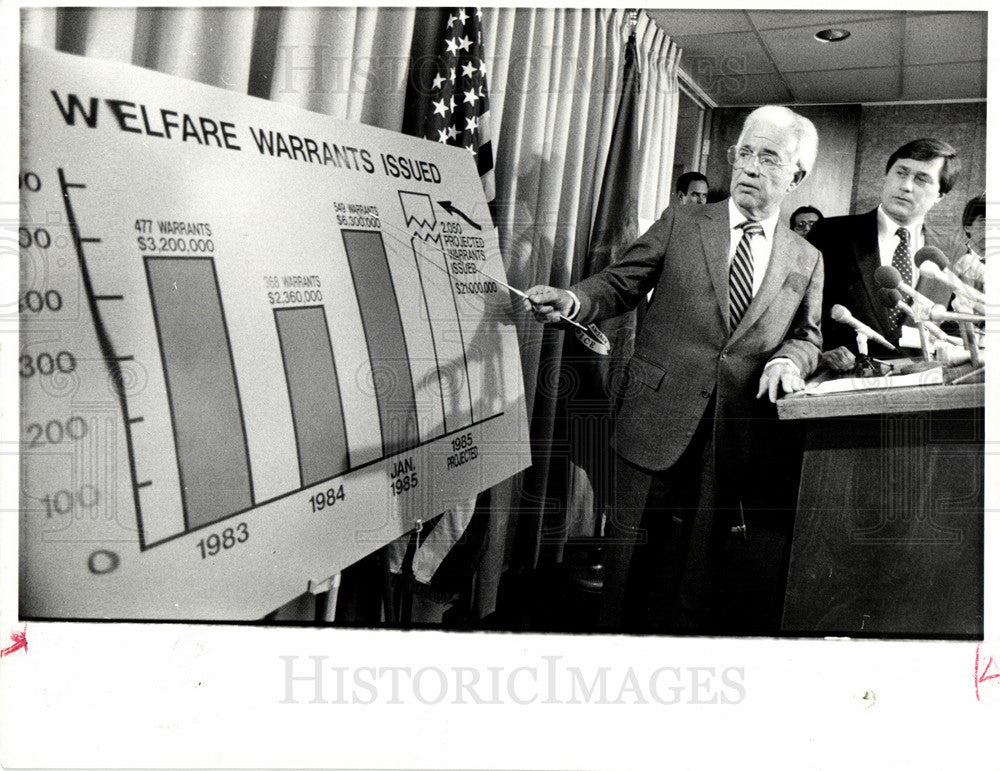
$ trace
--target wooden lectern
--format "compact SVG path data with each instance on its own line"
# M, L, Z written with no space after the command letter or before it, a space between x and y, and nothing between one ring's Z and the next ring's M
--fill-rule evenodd
M984 383L949 385L962 371L946 372L945 384L865 390L815 396L801 393L778 401L780 419L805 421L805 448L781 632L805 635L981 639L983 631L984 455Z

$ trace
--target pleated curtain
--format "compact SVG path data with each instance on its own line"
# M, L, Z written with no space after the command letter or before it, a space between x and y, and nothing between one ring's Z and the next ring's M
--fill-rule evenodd
M492 207L509 283L523 289L540 282L564 287L577 277L587 248L621 85L624 45L631 27L625 10L493 8L482 11L494 137L497 195ZM22 43L123 62L346 119L398 131L403 126L408 66L417 8L32 8L21 11ZM544 494L563 335L524 316L518 322L524 383L533 445L533 467L491 491L489 541L477 584L476 603L481 616L494 609L500 577L506 568L534 566L545 529L536 525L546 510L573 521L565 502L546 502ZM644 12L635 24L641 77L640 114L640 219L653 220L668 203L678 105L677 76L680 51Z

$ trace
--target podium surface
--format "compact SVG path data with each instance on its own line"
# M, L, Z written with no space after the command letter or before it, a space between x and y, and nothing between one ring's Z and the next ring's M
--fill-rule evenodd
M779 418L804 421L805 439L802 471L781 632L808 635L977 639L983 634L984 383L948 385L961 372L951 372L944 384L867 390L819 395L798 394L778 401Z

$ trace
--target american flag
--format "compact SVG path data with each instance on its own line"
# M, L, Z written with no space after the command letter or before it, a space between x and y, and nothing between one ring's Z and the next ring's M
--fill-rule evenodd
M482 11L476 8L461 8L451 11L444 33L443 47L437 57L435 74L431 86L430 112L425 125L425 138L466 148L475 158L483 187L489 202L495 195L494 169L486 72L482 40Z

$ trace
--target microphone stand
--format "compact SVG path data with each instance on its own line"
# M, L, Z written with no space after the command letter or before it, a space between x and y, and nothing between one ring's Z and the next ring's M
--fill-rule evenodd
M926 362L930 362L932 358L929 348L928 338L928 334L926 329L924 323L921 321L917 323L917 328L919 336L923 360Z
M961 335L965 348L969 352L971 362L974 368L981 368L981 361L979 354L976 338L973 330L971 321L960 321L959 326Z
M857 330L856 335L857 346L859 354L856 358L853 372L853 376L862 378L869 377L879 377L889 374L890 370L881 362L869 356L868 349L868 337L863 333Z

